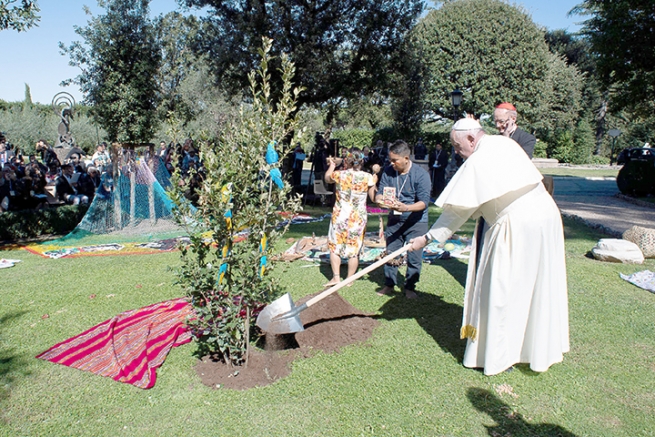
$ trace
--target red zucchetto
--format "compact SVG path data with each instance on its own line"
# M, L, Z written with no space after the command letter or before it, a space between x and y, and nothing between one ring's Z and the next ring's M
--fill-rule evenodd
M516 110L515 106L508 102L503 102L496 106L496 109L504 109L509 110L516 111Z

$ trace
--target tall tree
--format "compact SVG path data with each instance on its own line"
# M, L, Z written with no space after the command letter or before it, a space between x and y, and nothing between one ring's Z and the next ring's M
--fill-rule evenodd
M548 66L544 81L544 94L538 108L541 115L538 120L533 122L533 126L544 134L560 130L573 130L578 122L582 108L582 91L584 84L584 75L573 65L569 65L563 56L552 53L548 53Z
M26 107L31 107L33 104L31 93L31 90L28 84L26 82L25 87L24 97L23 106Z
M159 106L160 115L163 119L172 114L184 125L194 118L194 110L185 100L181 90L182 83L191 74L199 68L197 58L193 52L194 45L198 38L199 23L196 17L192 15L185 16L177 12L171 12L156 18L154 25L156 30L157 40L160 47L162 60L157 79L162 99Z
M41 17L36 14L40 11L37 3L35 1L25 0L21 0L18 3L17 0L0 0L0 31L10 29L16 30L18 32L26 30L36 25Z
M600 155L606 134L607 116L607 93L603 92L598 75L594 58L591 52L591 45L588 37L569 33L564 30L554 30L546 33L546 41L551 51L557 55L564 56L568 64L574 66L584 74L582 93L582 112L581 117L592 123L595 129L595 142L594 155Z
M583 24L582 33L589 37L592 51L596 56L596 63L599 77L603 84L610 92L610 100L615 108L633 110L643 115L651 115L655 109L655 68L655 6L652 0L616 0L612 1L596 0L586 0L572 10L573 14L587 15L591 16Z
M498 0L463 0L444 3L442 7L432 11L417 25L413 34L415 45L425 65L423 76L426 109L429 116L450 118L452 114L450 94L457 87L465 93L460 110L475 114L491 113L495 104L505 101L511 101L517 106L522 117L530 123L536 123L543 113L543 100L547 91L545 80L548 70L548 49L544 41L543 33L523 10Z
M60 43L63 53L70 55L70 64L81 68L83 72L72 81L79 84L88 104L93 105L93 118L106 130L109 141L124 143L144 143L152 140L157 117L156 109L160 96L156 78L161 60L161 53L156 40L155 31L149 16L149 0L98 0L98 5L105 9L106 13L90 19L86 27L76 27L75 31L84 39L84 43L74 42L67 48Z
M422 0L185 0L187 6L207 7L207 16L204 20L203 38L199 47L200 51L207 54L212 69L221 83L236 92L247 88L247 73L256 65L258 44L263 35L275 41L272 56L287 52L296 67L296 80L307 88L299 98L299 107L305 104L318 104L372 94L388 87L389 79L399 60L398 48L406 33L411 29L422 10ZM270 70L273 86L280 88L279 57Z

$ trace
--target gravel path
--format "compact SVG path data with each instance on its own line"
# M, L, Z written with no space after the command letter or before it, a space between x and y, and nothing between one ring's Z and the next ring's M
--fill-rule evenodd
M575 218L603 231L612 236L620 238L624 231L635 225L651 228L655 228L655 205L636 201L620 194L614 178L554 177L554 198L563 215Z

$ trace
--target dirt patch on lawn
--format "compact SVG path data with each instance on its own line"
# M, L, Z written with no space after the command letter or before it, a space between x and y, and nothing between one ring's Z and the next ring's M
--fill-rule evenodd
M206 358L198 362L195 368L203 383L214 388L227 388L241 390L270 384L288 375L291 370L291 364L294 360L309 357L317 351L328 353L335 353L345 346L364 342L368 339L379 322L370 315L355 308L338 294L334 293L301 313L300 317L305 328L302 332L280 336L267 336L265 350L256 349L251 352L247 366L234 367ZM302 304L314 295L301 299L296 305Z

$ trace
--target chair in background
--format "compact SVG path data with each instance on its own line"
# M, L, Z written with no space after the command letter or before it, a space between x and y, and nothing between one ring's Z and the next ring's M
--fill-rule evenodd
M313 185L314 189L314 196L320 198L321 204L323 206L325 205L327 197L333 195L334 193L326 188L325 184L322 178L317 178L319 179L314 179Z

